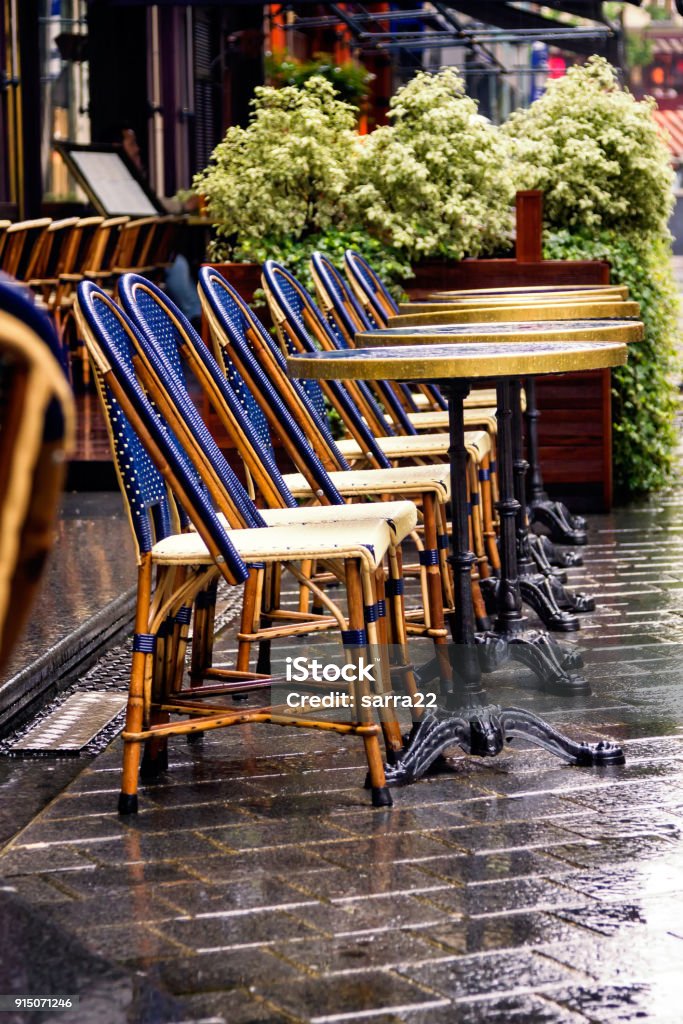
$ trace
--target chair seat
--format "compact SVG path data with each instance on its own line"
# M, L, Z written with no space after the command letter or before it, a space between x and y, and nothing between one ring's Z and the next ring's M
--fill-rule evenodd
M417 430L432 431L448 430L449 424L449 416L447 411L436 410L427 412L412 413L408 414L409 421ZM470 428L483 427L487 429L496 428L496 411L495 405L490 407L485 406L468 408L464 409L464 420L465 426Z
M328 475L339 492L346 497L379 495L386 494L417 495L429 491L433 492L444 502L450 498L450 468L447 464L422 466L405 466L388 469L353 470L332 472ZM302 473L285 474L284 480L295 497L310 496L314 493Z
M381 437L377 439L378 445L386 457L390 459L407 458L415 458L425 456L446 455L449 445L449 438L447 433L439 434ZM344 456L348 458L358 458L363 456L364 452L354 439L344 439L337 442L337 446ZM465 435L466 447L471 447L468 439L472 433L480 434L485 432L479 431L475 432L467 431Z
M320 525L305 524L228 531L229 538L242 559L247 563L293 561L314 558L360 558L372 571L378 567L392 542L391 532L386 522L376 520L351 523L338 522ZM191 532L170 536L156 543L152 549L153 561L157 564L182 564L211 565L214 559L198 534Z
M269 526L296 525L294 526L320 525L332 523L350 524L383 521L390 528L393 544L399 543L413 531L417 523L417 510L413 501L394 501L390 502L373 502L351 505L320 505L297 508L290 508L261 510L261 514ZM302 493L310 496L312 492L307 486ZM340 472L340 476L349 475Z

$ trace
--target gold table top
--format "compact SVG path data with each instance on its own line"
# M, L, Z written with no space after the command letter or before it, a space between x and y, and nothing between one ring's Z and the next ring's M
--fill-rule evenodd
M524 298L534 295L544 298L551 294L566 296L592 295L613 293L616 297L627 299L629 294L628 286L615 284L601 285L557 285L536 286L532 285L508 287L498 287L458 290L440 290L429 293L429 300L467 301L492 298L503 301L513 301L519 297Z
M401 307L405 312L388 318L388 327L415 326L434 324L452 324L472 322L481 323L554 320L613 319L637 318L640 314L639 303L619 300L604 300L588 302L577 302L573 301L557 302L553 300L525 304L501 305L490 307L455 307L437 303L423 303L407 304Z
M487 323L444 324L398 327L356 333L355 340L357 347L409 346L442 344L538 344L544 342L589 342L608 341L630 343L642 340L644 330L642 322L635 320L604 320L534 321Z
M296 378L339 379L441 380L458 379L477 379L561 373L605 368L625 364L627 357L627 346L618 342L540 341L510 345L498 342L463 344L441 343L432 337L430 344L399 347L335 350L289 356L287 362L290 375Z

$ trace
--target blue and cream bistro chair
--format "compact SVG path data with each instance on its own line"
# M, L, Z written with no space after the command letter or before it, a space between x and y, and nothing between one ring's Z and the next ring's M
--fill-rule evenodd
M307 510L285 510L287 525L272 526L251 500L227 465L208 457L192 411L175 385L173 372L165 382L176 407L172 428L163 415L162 403L153 406L135 371L148 383L167 364L161 347L156 348L153 362L148 357L152 349L109 295L91 282L78 288L77 314L96 373L111 432L112 445L138 548L139 580L133 662L124 745L124 771L119 809L123 814L136 811L139 750L146 743L152 765L163 767L167 736L251 722L301 726L360 736L365 746L374 806L390 805L379 743L380 728L356 701L356 711L344 720L292 713L288 708L256 706L239 710L213 702L220 694L267 687L272 680L245 670L214 669L211 678L221 683L183 687L181 673L155 674L155 650L159 633L172 617L182 615L219 574L232 586L246 581L241 634L250 647L252 637L243 635L252 622L265 566L291 572L296 580L306 583L298 564L311 557L326 563L345 585L349 611L345 613L322 592L318 596L338 625L347 660L356 660L359 651L380 646L381 632L377 625L383 611L377 589L383 581L383 560L395 541L385 519L321 523L307 521ZM382 726L390 755L403 744L396 719L385 715ZM405 502L405 528L408 533L416 520ZM196 531L183 531L182 509ZM388 684L383 670L375 685L381 688ZM200 482L199 467L208 484Z

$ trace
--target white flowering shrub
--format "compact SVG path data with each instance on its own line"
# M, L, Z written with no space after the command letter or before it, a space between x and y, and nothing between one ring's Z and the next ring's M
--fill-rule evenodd
M355 151L357 110L337 98L334 87L322 77L312 77L299 87L256 88L251 120L246 128L231 127L213 153L208 167L196 175L193 182L193 191L205 197L208 213L215 226L216 237L211 251L215 259L229 258L238 253L241 259L250 259L253 250L263 250L264 244L274 246L326 229L339 222L341 215L341 199L348 187L350 169Z
M358 140L358 153L353 172L353 187L344 204L352 221L364 226L372 234L404 253L412 261L431 256L453 259L483 254L510 243L513 188L507 166L505 138L487 119L478 114L475 102L464 94L463 80L455 69L445 69L436 75L420 72L393 97L390 104L391 123Z
M593 56L582 66L571 67L565 76L549 82L545 93L528 108L514 112L502 129L510 140L514 182L516 189L541 189L544 193L544 217L552 228L640 230L665 233L672 206L672 175L668 152L652 115L654 100L636 101L630 93L620 87L615 69L602 57Z
M623 495L648 491L667 483L674 463L676 399L672 384L677 368L677 291L672 273L670 237L667 226L673 203L670 157L653 117L653 101L637 101L618 84L616 72L603 58L593 57L582 67L572 67L564 78L549 82L546 93L527 109L514 112L503 129L510 141L515 188L541 188L544 193L544 257L552 259L604 259L610 262L612 280L629 285L631 297L640 303L646 340L629 348L628 364L613 372L613 451L615 484Z

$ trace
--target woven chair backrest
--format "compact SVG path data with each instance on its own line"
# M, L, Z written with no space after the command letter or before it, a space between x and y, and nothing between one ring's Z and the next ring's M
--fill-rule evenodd
M190 431L188 443L194 446L219 482L218 486L227 492L232 513L238 520L235 525L261 527L265 525L264 520L220 451L196 407L187 388L184 363L217 402L223 403L228 415L225 421L232 434L232 439L250 471L255 464L266 474L279 506L295 507L296 503L280 474L271 448L264 445L260 433L254 426L241 398L237 397L215 360L185 316L165 294L151 282L138 275L126 274L119 283L119 294L122 307L137 327L141 357L148 362L148 368L171 400L171 416L177 408L183 411L183 427Z
M319 301L326 314L329 321L334 321L345 338L348 347L355 347L355 332L371 330L373 326L342 275L326 256L319 252L313 252L311 260L311 271ZM395 388L386 381L378 381L377 386L383 403L404 434L417 434L416 430L410 421L401 403L397 398Z
M348 248L345 253L344 258L345 269L351 286L370 319L374 320L377 327L385 327L388 316L398 314L399 309L397 304L380 278L366 260L358 253Z
M248 570L235 550L190 460L158 410L154 408L137 377L134 364L136 328L126 315L103 290L93 283L85 281L78 286L77 310L107 417L117 470L139 551L149 552L155 542L175 532L175 506L168 495L177 495L185 511L217 560L219 568L229 582L239 582L247 578Z
M319 437L332 459L331 467L339 469L349 468L334 439L326 413L321 416L301 381L288 377L286 360L279 345L239 294L219 272L209 267L202 267L199 273L199 292L205 309L220 321L221 330L218 338L214 338L216 356L228 375L233 364L227 345L229 341L244 342L264 376L263 381L250 375L249 387L257 399L261 388L269 380L275 395L282 400L292 416L292 408L299 414L300 409L304 410L308 426L314 430L316 442ZM293 403L291 407L287 405L287 398Z
M91 246L87 249L85 264L82 269L85 274L90 275L105 274L111 270L119 243L120 234L123 227L131 219L125 215L104 219L96 229Z
M353 346L353 338L358 331L371 330L374 325L367 316L363 308L339 271L323 253L313 252L311 259L311 269L319 302L326 314L328 322L333 318L338 328L344 335L348 345Z
M50 217L33 220L13 223L7 230L3 251L2 268L5 272L21 281L25 281L35 276L34 270L39 259L44 238L51 221Z
M303 390L293 387L281 362L281 352L276 359L271 340L262 325L224 278L217 271L205 266L199 273L199 289L214 337L222 361L232 367L232 375L239 377L243 388L258 400L285 444L290 455L321 497L333 504L343 504L343 499L331 480L310 439L290 411L279 387L284 388L291 399L302 405L306 415L303 420L317 432L314 410ZM330 436L331 450L338 469L347 468L347 464ZM259 351L254 349L254 336L253 331L265 349L260 350L267 358L259 358Z
M330 338L324 318L313 301L300 283L283 266L272 260L267 260L263 267L263 281L276 321L281 327L285 323L296 341L288 340L290 355L299 351L316 352L318 348L306 323L306 318L313 325L319 337L326 335ZM363 450L370 453L376 464L383 468L388 468L390 464L377 444L376 438L368 428L357 406L340 381L327 381L328 392L340 413L346 421L353 423L355 436L362 440ZM328 348L338 347L331 339Z
M43 237L43 242L34 267L33 278L44 279L55 279L63 269L65 258L69 245L72 232L79 218L73 217L54 221L50 224L47 231Z

